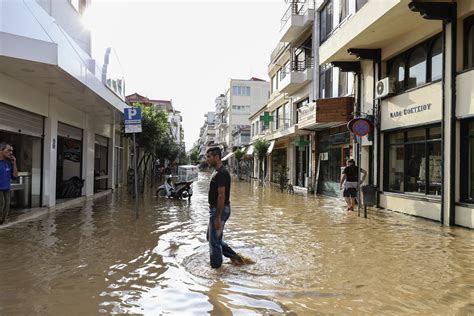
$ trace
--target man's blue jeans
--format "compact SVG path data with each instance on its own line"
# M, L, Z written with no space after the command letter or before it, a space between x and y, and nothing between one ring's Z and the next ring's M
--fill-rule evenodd
M216 208L210 207L210 215L207 233L207 240L209 241L210 253L210 262L212 268L219 268L222 264L223 260L223 256L230 258L237 256L237 253L223 241L223 233L226 222L230 216L231 210L230 206L225 206L221 215L221 229L217 232L215 228Z

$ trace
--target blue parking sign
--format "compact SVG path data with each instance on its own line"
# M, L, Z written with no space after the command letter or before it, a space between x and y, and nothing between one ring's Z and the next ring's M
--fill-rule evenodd
M125 123L130 122L130 123L133 122L140 121L141 123L141 108L139 107L132 107L130 108L125 108L125 113L124 111L125 119Z
M124 108L124 113L125 133L139 133L142 131L141 120L141 108L139 107L129 107L131 108Z

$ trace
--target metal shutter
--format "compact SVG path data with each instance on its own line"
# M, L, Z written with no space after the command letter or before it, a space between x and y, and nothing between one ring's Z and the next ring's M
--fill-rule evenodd
M43 127L44 117L39 115L16 108L0 102L0 130L2 130L34 136L43 137Z
M58 136L82 141L83 134L82 129L77 128L60 122L58 122Z

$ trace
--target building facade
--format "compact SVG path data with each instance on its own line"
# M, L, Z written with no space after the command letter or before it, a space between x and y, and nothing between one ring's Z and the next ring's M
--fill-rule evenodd
M249 118L251 114L261 107L267 102L269 93L269 82L253 77L249 80L231 79L225 94L219 96L216 100L216 115L218 119L217 123L218 135L218 143L224 148L224 152L232 152L236 146L232 134L240 129L249 127Z
M277 166L286 164L291 182L295 185L314 187L316 193L338 197L341 172L348 158L354 158L369 174L367 182L378 186L379 192L378 205L383 208L439 221L447 225L474 227L474 206L471 191L471 168L471 119L473 115L473 16L474 2L466 0L449 1L367 0L350 0L308 1L288 1L288 6L281 20L280 41L272 54L268 72L271 83L270 99L266 106L254 112L251 118L251 139L265 138L271 142L272 151L268 155L265 170L267 180L276 181L272 171ZM355 118L363 118L373 123L373 131L360 139L348 131L347 123ZM268 116L268 123L262 121L263 116Z
M90 32L81 26L81 14L88 5L88 1L47 0L37 1L9 1L1 0L0 5L0 113L0 140L12 143L17 158L20 175L18 182L12 185L12 208L51 207L64 198L71 198L66 192L65 185L70 178L84 179L84 186L77 196L90 196L99 191L114 188L122 184L125 177L126 149L120 131L124 106L124 78L114 51L110 49L104 54L104 60L94 60L91 56ZM109 74L121 74L114 78Z

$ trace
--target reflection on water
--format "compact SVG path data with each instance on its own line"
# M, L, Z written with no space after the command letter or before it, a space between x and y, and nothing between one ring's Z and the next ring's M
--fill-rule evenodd
M127 195L117 194L78 207L52 213L45 217L0 229L0 315L54 314L61 315L71 311L84 314L111 313L158 314L162 313L185 314L244 315L282 313L344 313L396 314L418 312L424 314L474 314L474 232L458 228L445 228L436 223L384 211L372 212L369 219L358 218L354 213L346 213L340 200L288 195L247 183L234 183L231 201L233 205L231 218L226 226L225 239L238 251L256 260L258 264L238 267L226 263L218 270L210 269L205 234L208 217L207 200L208 177L201 174L201 181L195 185L195 195L190 203L146 196L140 207L140 218L135 221L132 200Z

